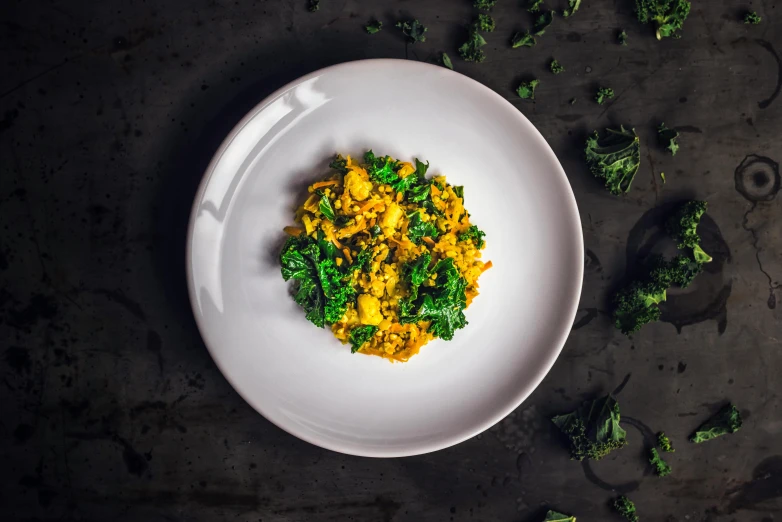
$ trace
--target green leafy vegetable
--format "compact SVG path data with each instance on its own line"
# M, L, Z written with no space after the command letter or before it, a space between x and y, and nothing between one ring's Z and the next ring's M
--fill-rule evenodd
M340 173L345 174L347 173L347 160L340 155L338 153L329 165L329 167L340 172Z
M677 242L679 248L684 249L688 248L692 250L693 258L699 263L707 263L712 261L712 257L703 250L700 245L700 238L697 232L697 228L701 218L707 209L707 203L703 201L692 200L682 204L672 216L668 220L666 224L666 229Z
M671 152L672 155L675 155L679 148L679 146L676 140L679 136L679 132L673 129L667 128L662 122L658 128L658 138L661 145Z
M576 98L572 98L569 102L570 105L574 105L575 104L577 100Z
M370 34L375 34L382 30L383 22L378 20L374 19L368 23L365 27L366 32Z
M402 277L407 285L409 293L408 297L400 302L400 315L404 316L408 316L412 315L413 304L418 298L418 292L419 288L429 277L429 265L431 264L432 258L429 253L425 253L413 261L406 263L402 266Z
M536 41L534 37L527 31L523 33L517 32L513 35L511 42L512 48L527 47L532 47L536 45Z
M565 71L565 69L556 59L552 59L552 60L550 64L550 70L555 74L559 74Z
M396 191L407 195L408 201L415 202L419 202L425 199L429 195L431 183L426 179L425 175L429 167L429 163L424 163L415 158L416 171L403 178L399 177L390 183L391 187Z
M355 353L360 350L362 346L372 338L378 330L378 326L368 325L362 325L352 329L349 335L349 341L352 346L351 353Z
M308 11L313 12L318 11L320 7L320 0L308 0Z
M406 36L409 43L424 42L426 41L425 33L429 30L417 20L411 20L401 21L396 24L397 28L401 29L402 33Z
M319 192L320 198L319 205L319 209L325 218L333 222L334 222L335 218L335 214L331 202L328 197L325 193Z
M462 186L452 186L452 189L455 194L464 201L464 187Z
M627 45L627 38L628 38L627 34L625 30L621 30L618 34L617 37L617 41L620 45L625 46Z
M614 501L612 505L617 512L624 517L630 522L638 522L639 520L634 503L630 499L625 496L620 496Z
M474 0L474 7L478 9L487 11L491 9L495 6L497 0Z
M747 12L744 17L744 23L747 24L755 25L760 24L762 19L761 18L756 12Z
M410 240L417 245L419 245L423 237L430 237L435 238L440 234L434 224L430 221L423 221L420 212L414 212L409 221L408 230L407 234Z
M627 335L636 332L647 323L659 320L661 312L657 305L666 300L666 293L672 281L671 273L666 262L662 256L655 255L646 261L647 275L640 279L632 282L626 287L617 292L614 298L614 318L616 327Z
M459 275L452 258L446 258L437 262L433 268L426 274L427 279L435 274L434 286L417 286L417 295L413 296L412 289L410 297L400 304L400 323L416 323L422 321L430 321L429 332L444 340L452 340L455 331L468 325L463 311L466 307L466 280ZM410 280L413 284L419 280L423 274L416 272L417 279L413 280L411 275Z
M734 405L730 404L726 404L719 412L699 427L690 438L690 442L701 443L729 433L734 433L740 429L742 425L742 421L740 413Z
M576 522L576 517L567 515L551 510L549 510L546 514L545 518L542 522Z
M517 94L523 99L530 99L534 100L535 96L535 91L537 87L540 82L536 78L528 82L522 82L517 89Z
M677 255L669 264L671 272L671 281L683 288L686 288L692 282L694 278L702 272L703 267L703 263L696 261L688 256L681 255Z
M681 28L689 13L691 5L689 1L685 0L636 0L636 8L638 19L641 23L653 23L655 27L657 40L661 40L664 37L679 37L678 32Z
M657 436L657 444L662 450L666 452L676 452L672 445L670 439L666 436L664 432L659 432Z
M545 31L552 22L553 20L553 11L548 11L538 16L535 22L533 29L533 34L536 36L542 36L545 32Z
M442 65L451 70L455 70L454 69L452 62L450 58L447 53L442 53L441 58Z
M531 13L536 13L540 11L540 9L544 2L544 0L530 0L529 4L527 8L527 11Z
M355 258L352 264L348 267L347 272L348 275L356 271L363 269L368 266L372 258L372 251L368 248L363 248Z
M568 4L569 4L567 9L563 10L562 16L566 18L573 15L579 8L582 0L568 0Z
M459 235L458 238L459 241L473 241L476 246L479 250L483 248L485 244L484 238L486 234L475 225L471 225L467 231Z
M649 462L653 467L656 474L661 477L667 476L671 473L671 469L670 465L661 458L656 448L651 448Z
M665 174L664 172L660 172L660 176L663 183L664 184L666 183L666 179Z
M606 100L614 97L614 91L610 88L600 87L597 92L595 100L596 99L597 103L602 105Z
M376 237L382 233L381 227L377 224L370 228L370 233L373 238Z
M474 23L474 25L478 30L488 32L493 32L496 27L496 23L493 17L489 16L491 15L480 13L477 19Z
M616 195L628 192L640 165L640 141L633 128L627 131L622 125L619 129L607 129L604 137L600 138L596 130L587 140L585 150L586 161L591 173L596 177L604 181L606 187L611 193Z
M626 432L620 426L620 412L618 403L613 396L609 395L603 398L585 402L574 412L553 417L552 422L569 438L571 458L577 460L590 459L599 460L613 450L618 449L626 444Z
M468 40L458 48L459 55L466 61L479 63L485 60L485 54L481 49L482 46L486 45L486 41L473 26L470 30Z
M371 180L377 183L392 184L400 179L396 171L398 166L397 162L389 156L379 157L375 156L371 149L365 153L364 157L366 170L369 175Z

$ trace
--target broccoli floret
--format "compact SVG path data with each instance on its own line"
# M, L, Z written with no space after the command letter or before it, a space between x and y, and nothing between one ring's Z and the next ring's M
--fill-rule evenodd
M596 400L584 402L577 410L571 413L556 416L551 420L570 440L571 458L575 460L591 459L598 460L614 450L623 447L626 443L626 432L619 426L620 418L619 405L613 396L609 395Z
M533 30L533 34L536 36L542 36L547 28L553 21L553 12L549 11L538 16L535 22Z
M673 129L667 128L665 124L662 122L658 128L658 139L661 145L671 152L672 156L676 154L679 148L679 146L676 140L679 136L679 132Z
M614 500L613 505L614 509L621 515L626 518L630 522L638 522L639 518L636 513L636 509L634 503L630 499L625 496L621 496Z
M534 37L527 31L523 32L525 33L517 32L513 35L511 42L512 48L527 47L532 47L536 45L536 41Z
M671 469L670 465L663 460L660 456L656 448L651 448L649 462L653 467L656 474L661 477L667 476L671 473Z
M726 404L719 412L699 427L690 438L690 442L701 443L729 433L734 433L740 429L742 425L742 421L740 413L734 405L730 404Z
M495 6L497 0L475 0L473 6L478 9L488 11Z
M383 24L381 21L377 20L371 20L365 27L366 32L370 34L374 34L378 32L382 29Z
M559 74L565 71L565 69L556 59L552 59L550 66L551 71L555 74Z
M625 46L627 45L627 34L625 30L621 30L617 35L617 41L620 45Z
M597 92L595 100L596 99L597 103L602 105L606 100L614 97L614 92L612 88L600 87Z
M691 5L689 1L685 0L636 0L636 9L638 18L641 23L654 23L656 30L656 36L659 41L664 37L679 37L677 31L681 29L689 13Z
M640 141L634 129L626 130L622 125L619 129L607 129L604 137L600 138L596 130L587 140L585 150L586 161L592 174L605 182L606 188L613 194L617 195L630 190L631 184L640 166Z
M429 30L417 20L408 20L406 21L401 21L396 24L396 27L399 28L406 37L409 43L424 42L426 41L425 33Z
M678 243L678 247L683 249L687 248L692 249L694 259L699 263L707 263L712 261L712 257L707 254L700 246L700 238L697 232L698 225L703 214L707 211L707 202L693 200L685 203L680 207L676 213L669 218L666 226L667 230Z
M474 25L478 30L488 32L493 32L496 27L496 23L493 17L487 14L479 14L477 19L474 23Z
M760 24L762 19L761 18L756 12L747 12L744 17L744 23L747 24L755 25Z
M486 41L474 27L470 29L469 39L459 47L458 51L461 57L466 61L478 62L479 63L485 59L485 53L479 48L486 45Z
M536 78L528 82L522 82L517 89L517 94L523 99L529 99L534 100L535 96L535 91L537 87L540 82Z
M657 444L663 451L668 452L675 452L675 449L673 448L669 438L665 434L664 432L659 432L657 436Z

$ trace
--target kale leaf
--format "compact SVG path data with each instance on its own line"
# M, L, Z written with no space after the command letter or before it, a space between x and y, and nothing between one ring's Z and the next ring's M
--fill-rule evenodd
M320 195L319 209L325 218L333 222L335 221L335 214L331 202L326 194L318 191L318 195Z
M700 426L690 437L690 441L696 443L701 443L729 433L734 433L740 429L742 425L741 415L737 408L731 404L727 404L721 408L719 412Z
M487 11L494 7L497 1L498 0L474 0L474 7L478 9Z
M676 452L672 445L670 439L666 436L664 432L659 432L657 436L657 444L663 451L668 452Z
M314 12L319 10L320 6L320 0L308 0L308 11L310 12Z
M527 31L523 33L517 31L513 36L511 42L512 48L527 47L532 47L536 45L536 41L534 37Z
M667 128L665 124L661 123L657 130L658 132L658 139L661 145L671 152L671 154L675 156L679 148L679 146L676 140L679 136L679 132L673 129Z
M567 515L551 510L546 513L544 521L542 522L576 522L576 517Z
M655 27L657 40L661 40L664 37L679 37L677 32L681 29L690 11L691 5L689 1L685 0L636 0L636 8L638 19L641 23L653 23Z
M493 32L496 27L496 23L493 17L489 16L491 15L480 13L477 19L474 23L474 25L478 30L488 32Z
M620 496L614 501L612 505L617 512L624 517L630 522L638 522L639 520L634 503L630 499L625 496Z
M378 327L373 325L362 325L352 329L349 335L349 342L352 344L351 353L355 353L360 350L363 345L371 339L374 334L378 331Z
M620 412L618 403L613 396L608 395L593 401L584 402L577 410L571 413L556 416L551 420L570 440L571 458L577 460L590 459L599 460L613 450L618 449L626 444L626 432L620 426Z
M542 36L545 32L545 31L552 22L553 20L553 14L552 10L547 12L543 13L535 20L535 23L533 29L533 34L536 36Z
M585 151L586 160L592 174L605 182L606 188L613 194L617 195L630 190L631 184L640 166L640 140L633 129L627 130L621 125L619 129L606 129L606 137L600 138L596 130L587 140Z
M649 461L653 468L656 474L661 477L667 476L671 473L671 469L670 465L661 458L656 448L651 448Z
M452 186L453 191L458 197L462 199L462 202L464 202L464 187L462 186Z
M479 63L485 60L485 53L480 48L486 44L486 41L474 27L472 27L469 32L468 40L459 47L458 51L460 56L466 61Z
M612 88L600 87L597 92L595 99L597 103L602 105L605 101L614 97L614 92Z
M567 9L563 10L562 16L566 18L573 15L579 8L582 0L568 0L568 4L569 4Z
M415 211L410 218L408 226L408 230L407 234L410 240L416 245L420 245L423 237L429 237L436 238L439 234L438 230L431 221L423 221L420 212Z
M441 58L442 65L451 70L454 70L453 64L450 58L447 53L442 53Z
M529 5L526 10L531 13L536 13L540 11L540 9L544 2L544 0L530 0Z
M470 241L472 240L479 250L485 246L485 242L484 237L487 235L475 225L471 225L468 230L458 236L458 241Z
M371 149L365 153L364 157L366 169L371 180L377 183L390 184L398 180L399 177L396 171L398 164L394 159L389 156L377 157Z
M550 63L550 70L555 74L559 74L565 71L565 69L556 59L552 59Z
M677 242L679 248L685 249L686 248L692 249L693 256L696 262L701 263L707 263L712 261L712 257L703 250L700 245L701 240L697 232L697 228L701 218L707 209L707 203L703 201L691 200L681 205L677 210L669 219L666 224L666 229Z
M528 82L522 82L517 89L517 94L523 99L529 99L534 100L535 96L535 91L540 82L536 78Z
M430 183L425 176L429 167L429 163L424 163L415 158L415 171L403 178L399 177L390 184L395 191L403 193L409 192L407 200L416 202L421 200L428 196L430 187Z
M399 28L406 37L409 43L424 42L426 41L425 33L429 30L417 20L411 20L401 21L396 24L396 27Z
M617 41L620 45L625 46L627 46L627 38L628 38L627 34L625 30L621 30L617 35Z
M744 17L744 23L747 24L755 25L760 24L762 19L761 18L756 12L747 12Z
M382 21L377 20L373 18L365 27L366 32L370 34L375 34L381 31L383 25Z
M334 159L330 162L329 167L340 172L342 175L347 174L347 160L339 154L337 154Z

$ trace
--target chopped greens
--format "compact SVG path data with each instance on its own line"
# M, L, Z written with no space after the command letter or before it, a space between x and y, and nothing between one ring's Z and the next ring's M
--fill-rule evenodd
M478 9L487 11L493 8L498 0L474 0L474 7Z
M657 444L662 450L666 452L676 452L672 445L669 438L665 434L664 432L659 432L657 436Z
M638 20L642 23L652 23L655 27L657 40L661 40L664 37L679 37L678 31L681 29L690 11L691 5L688 0L636 0L636 9Z
M712 261L712 257L703 250L700 245L700 238L697 232L697 228L700 222L701 217L707 211L707 203L703 201L692 200L682 204L672 216L668 220L666 224L666 228L668 232L677 242L680 249L691 249L694 258L697 263L707 263Z
M517 94L523 99L529 99L534 100L535 96L535 91L537 87L540 82L536 78L528 82L522 82L517 89Z
M365 343L370 340L373 335L378 331L378 327L373 325L362 325L352 329L349 336L349 341L351 345L351 353L357 353Z
M475 225L471 225L467 231L463 233L458 236L459 241L474 241L474 242L478 249L483 249L485 242L484 238L486 234Z
M679 132L673 129L667 128L664 123L661 123L657 130L658 134L658 139L661 145L671 152L672 155L675 155L679 148L679 146L676 140L679 136Z
M608 395L593 401L584 402L577 410L571 413L555 416L551 421L570 439L570 446L571 458L575 460L592 459L597 461L612 451L620 448L626 444L626 432L620 426L620 412L618 403L613 396Z
M649 461L653 468L656 474L661 477L665 477L671 473L671 469L670 465L663 460L660 456L656 448L651 448Z
M667 264L662 256L653 255L645 263L646 275L638 280L633 281L626 287L618 291L614 297L614 314L615 326L626 335L636 332L647 323L659 320L661 312L657 305L666 300L667 290L670 286L672 281L672 276Z
M567 515L551 510L549 510L546 514L545 518L544 518L543 522L576 522L576 517Z
M744 24L756 25L761 23L762 18L755 12L747 12L744 17Z
M493 32L496 27L496 23L493 17L487 14L480 13L477 19L474 23L474 25L478 30L488 32Z
M417 42L425 42L426 40L425 34L428 29L416 19L417 20L411 20L401 21L396 24L396 27L400 29L407 39L408 42L413 44Z
M535 21L533 29L533 34L536 36L542 36L545 32L545 31L552 22L553 20L553 11L549 11L541 14Z
M690 438L690 442L701 443L729 433L734 433L740 429L742 425L742 421L740 413L733 404L727 404L721 408L719 412L708 420L697 429Z
M486 41L473 26L470 30L468 40L459 47L458 51L463 60L470 62L482 62L485 58L485 53L480 48L486 44Z
M579 8L582 0L568 0L568 8L562 11L562 16L566 18L573 15Z
M439 233L435 225L430 221L423 221L420 212L416 212L410 217L407 235L414 244L419 245L424 237L436 238L439 234Z
M325 218L333 222L334 222L335 218L334 210L331 204L329 197L324 193L320 193L319 209Z
M371 180L377 183L392 184L400 179L396 171L398 166L397 162L389 156L379 157L376 156L371 149L365 153L364 157L367 172Z
M614 97L614 92L612 88L600 87L597 92L595 99L597 103L602 105L606 100Z
M536 13L540 11L540 9L544 2L544 0L530 0L527 9L528 12L532 13Z
M342 155L337 154L334 159L330 162L329 167L339 172L343 175L347 173L347 160L341 156Z
M447 53L442 53L441 58L442 65L451 70L455 70L454 69L452 62L450 58Z
M623 495L614 500L612 505L616 511L630 522L638 522L639 520L634 503L630 499Z
M565 69L556 59L552 59L550 63L550 70L555 74L559 74L565 71Z
M596 177L603 180L608 191L615 195L628 192L640 165L640 140L633 129L627 130L621 125L619 130L607 128L605 136L601 138L596 131L587 140L585 150L586 161L591 173Z
M513 36L511 42L512 48L527 47L532 47L536 45L536 41L534 37L527 31L523 33L517 31Z
M380 20L372 19L365 27L366 33L373 34L378 33L382 28L383 24Z
M628 38L627 34L625 30L621 30L617 35L617 41L620 45L625 46L627 46L627 38Z
M318 11L320 7L320 0L308 0L308 11L313 12Z

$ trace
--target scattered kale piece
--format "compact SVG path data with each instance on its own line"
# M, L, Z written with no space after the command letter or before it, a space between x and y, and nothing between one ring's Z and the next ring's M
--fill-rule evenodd
M672 216L668 220L666 224L666 228L668 232L677 242L680 249L691 249L695 261L699 263L707 263L712 261L712 257L703 250L700 245L700 238L697 232L697 228L701 218L707 209L707 203L703 201L692 200L682 204Z
M596 99L597 103L602 105L606 100L614 97L614 91L610 88L600 87L597 92L595 100Z
M478 30L488 32L493 32L496 27L496 23L494 18L490 15L481 13L479 14L477 19L474 23L474 25Z
M657 130L658 132L658 139L661 145L671 152L674 157L679 148L678 142L676 141L679 136L679 132L673 129L667 128L665 124L661 123Z
M478 9L488 11L494 7L497 1L498 0L474 0L474 7Z
M671 271L671 278L672 282L683 288L689 286L696 276L702 272L703 268L703 263L699 262L694 259L684 255L678 255L673 258L669 264Z
M729 433L734 433L740 429L742 425L742 421L740 413L734 405L730 404L726 404L719 412L699 427L690 437L690 441L696 443L701 443Z
M596 177L603 180L607 189L613 194L617 195L630 190L631 184L640 166L640 141L634 129L627 130L621 125L619 130L607 128L605 136L601 138L596 131L587 140L585 150L586 161L591 173Z
M618 403L613 396L609 395L602 398L585 402L574 412L553 417L552 421L570 440L570 446L571 458L575 460L592 459L597 461L612 451L620 448L626 444L626 432L620 426L620 412Z
M634 503L630 499L625 496L621 496L614 500L612 505L616 511L630 522L638 522L639 520Z
M551 510L549 510L546 514L545 518L542 522L576 522L576 517L574 516L567 515Z
M485 244L484 236L485 238L486 234L475 225L471 225L467 231L459 235L458 238L459 241L473 241L478 249L482 249Z
M370 233L372 238L376 237L382 233L382 228L377 224L370 228Z
M382 21L374 19L368 23L365 27L366 32L370 34L376 34L381 30L383 25Z
M349 335L349 341L352 346L351 353L355 353L359 351L363 345L371 339L374 334L378 331L378 327L373 325L362 325L352 329Z
M618 291L614 298L614 314L615 326L626 335L636 332L645 324L659 320L661 312L657 305L666 300L667 290L670 286L672 281L672 273L663 257L655 254L646 261L647 275L641 279L633 281L626 287Z
M408 42L413 44L417 42L425 42L426 40L425 34L428 29L416 19L417 20L411 20L401 21L396 24L396 27L399 28L406 37Z
M527 31L523 32L525 33L517 32L513 35L511 42L512 48L527 47L532 47L536 45L536 41L534 37Z
M655 27L657 40L661 40L664 37L670 37L679 38L678 32L682 27L690 11L691 3L687 0L636 0L636 9L638 20L642 23L653 23Z
M319 10L320 6L320 0L308 0L308 7L307 7L309 12L314 12Z
M579 8L582 0L568 0L568 8L562 11L562 16L566 18L573 15Z
M517 94L523 99L529 99L534 100L535 96L535 91L537 87L540 82L536 78L528 82L522 82L517 89Z
M540 11L540 9L544 2L544 0L530 0L529 5L526 10L531 13L536 13Z
M664 172L660 172L660 176L663 183L664 184L666 183L666 179L665 174Z
M653 467L656 474L661 477L665 477L671 473L671 469L670 465L661 458L656 448L651 448L649 462Z
M657 444L662 450L666 452L676 452L672 445L670 439L666 436L664 432L659 432L657 436Z
M329 167L340 172L342 175L347 174L347 162L345 158L338 154L335 157L329 165Z
M565 69L556 59L552 59L552 60L550 64L550 70L555 74L559 74L565 71Z
M441 58L442 65L451 70L455 70L454 69L452 62L450 58L447 53L442 53Z
M470 27L469 36L467 41L459 47L458 51L460 56L466 61L479 63L485 60L485 53L480 48L486 44L486 41L476 29L475 27Z
M627 34L625 30L621 30L617 35L617 41L620 45L625 46L627 46L627 38L628 38Z
M545 31L552 22L553 20L553 11L548 11L538 16L535 22L533 29L533 34L536 36L542 36L545 32Z
M408 230L407 234L410 240L416 245L420 245L423 237L427 237L436 238L439 234L438 230L431 221L423 221L420 212L414 212L409 221Z
M744 23L747 24L756 25L761 23L762 18L755 12L747 12L744 17Z

